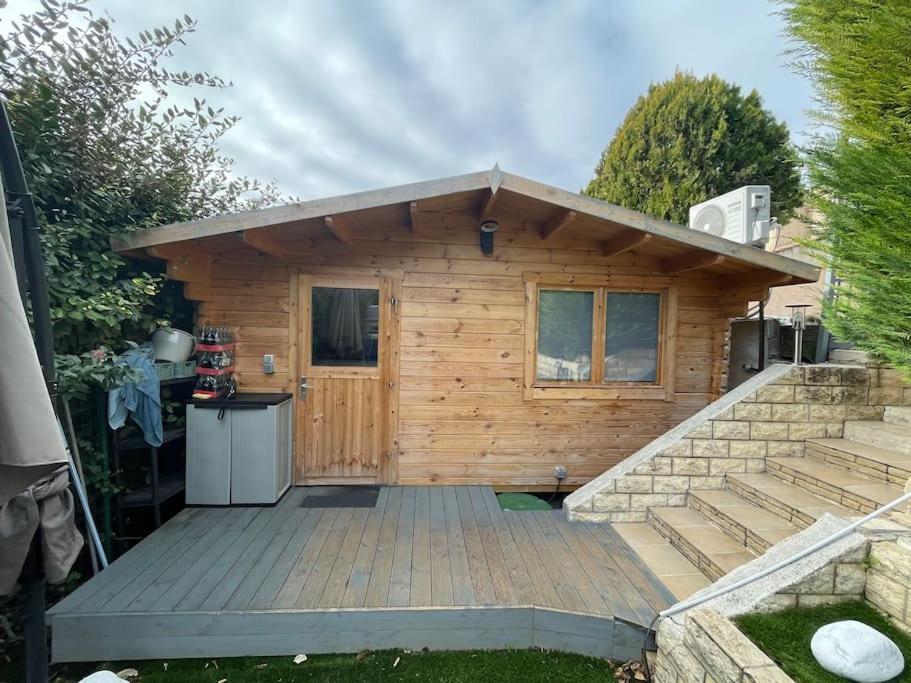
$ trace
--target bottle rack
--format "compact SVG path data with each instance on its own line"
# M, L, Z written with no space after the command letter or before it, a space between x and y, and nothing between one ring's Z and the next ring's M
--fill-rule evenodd
M196 367L196 374L198 375L223 376L228 375L234 372L234 365L222 368L208 368Z
M195 347L195 351L207 352L230 351L234 351L234 342L231 343L214 345L210 344L197 343Z

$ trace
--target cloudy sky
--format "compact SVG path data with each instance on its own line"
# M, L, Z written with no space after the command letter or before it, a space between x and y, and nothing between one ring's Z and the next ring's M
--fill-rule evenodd
M283 191L305 199L487 169L497 161L503 169L575 191L588 182L597 160L630 106L651 82L665 80L679 67L701 75L713 72L763 95L767 108L787 122L798 143L808 129L806 110L812 105L809 84L789 70L775 4L762 0L497 0L319 0L189 0L177 1L93 0L95 12L107 11L125 36L190 13L199 27L169 65L169 69L209 71L235 83L233 89L206 92L207 101L243 118L222 146L237 162L237 173L278 181ZM38 5L36 0L9 0L0 20Z

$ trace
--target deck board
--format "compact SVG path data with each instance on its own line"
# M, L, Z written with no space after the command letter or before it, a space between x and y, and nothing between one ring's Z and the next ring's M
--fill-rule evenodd
M552 646L600 656L613 656L614 617L642 635L653 617L673 599L609 525L567 521L561 512L504 512L490 487L448 485L439 487L383 487L374 508L300 508L307 489L293 489L274 507L199 508L185 510L50 610L54 656L59 661L137 657L223 656L225 652L254 655L357 650L375 646L465 648ZM629 652L628 643L618 646L617 655Z

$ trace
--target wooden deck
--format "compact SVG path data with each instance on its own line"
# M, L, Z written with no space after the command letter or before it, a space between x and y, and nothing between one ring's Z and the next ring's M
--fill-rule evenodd
M384 487L374 508L300 508L308 488L294 488L275 507L190 508L185 510L51 609L52 646L54 661L73 661L341 652L394 647L445 649L546 647L621 659L636 657L654 614L675 600L608 524L567 522L561 512L502 512L491 488L478 486L405 487Z

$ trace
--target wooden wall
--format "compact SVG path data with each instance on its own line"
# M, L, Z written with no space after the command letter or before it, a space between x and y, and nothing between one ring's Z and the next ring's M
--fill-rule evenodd
M348 246L319 230L297 233L289 228L272 233L286 244L289 253L281 261L255 252L237 240L217 245L209 293L199 307L199 322L232 324L238 332L237 373L242 390L295 390L295 340L288 330L295 324L291 278L309 266L402 270L401 337L398 483L492 484L500 488L546 490L554 485L553 469L558 463L568 467L568 488L585 483L703 407L720 394L724 381L728 320L743 305L719 309L717 283L697 272L673 277L659 277L655 260L630 252L605 259L594 241L572 235L543 242L536 226L517 219L502 219L494 256L484 257L478 247L477 221L469 216L449 216L417 235L403 222L384 227L354 225L354 246ZM640 276L644 286L673 284L677 289L677 338L674 368L676 392L672 401L524 401L522 357L525 309L522 273L526 271ZM263 353L276 354L276 374L265 375L259 370Z

